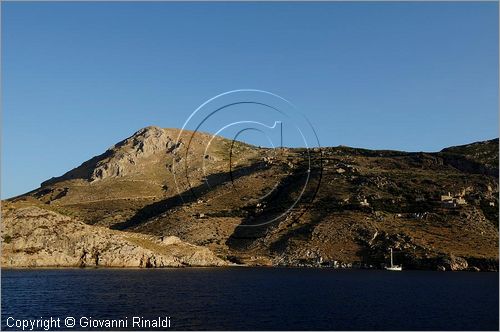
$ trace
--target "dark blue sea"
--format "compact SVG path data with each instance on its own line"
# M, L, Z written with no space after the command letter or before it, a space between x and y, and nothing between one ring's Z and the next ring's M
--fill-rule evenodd
M128 325L125 329L132 329L132 317L141 317L145 320L169 319L171 330L499 330L499 273L409 271L395 272L368 270L301 269L283 268L186 268L182 269L65 269L1 270L2 330L16 330L7 326L25 320L60 319L61 329L71 330L77 328L82 329L78 322L85 316L84 323L90 320L101 322L105 319L127 321ZM63 323L67 317L74 317L75 327L67 329ZM107 328L97 327L93 330L102 330Z

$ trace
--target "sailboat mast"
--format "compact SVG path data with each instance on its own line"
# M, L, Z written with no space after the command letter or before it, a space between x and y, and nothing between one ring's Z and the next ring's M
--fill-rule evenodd
M393 250L394 249L390 248L391 260L391 267L393 267Z

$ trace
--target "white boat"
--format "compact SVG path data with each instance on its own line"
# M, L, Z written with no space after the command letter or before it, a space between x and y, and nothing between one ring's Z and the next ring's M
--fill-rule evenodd
M385 269L389 271L402 271L402 265L394 265L393 262L393 250L391 247L390 249L391 258L390 263L391 263L390 266L386 266Z

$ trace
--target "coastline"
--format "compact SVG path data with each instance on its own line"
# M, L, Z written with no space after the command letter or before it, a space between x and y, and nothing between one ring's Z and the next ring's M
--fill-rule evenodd
M274 265L256 265L234 264L229 264L224 266L217 265L209 266L174 266L152 267L148 268L144 267L124 266L87 266L83 267L67 265L67 266L56 265L40 266L9 266L7 267L1 266L0 271L5 270L9 271L10 270L164 270L195 269L231 269L235 268L248 269L290 269L313 270L354 271L383 271L390 272L383 268L347 267L312 266ZM403 271L399 271L397 272L414 271L445 272L472 272L476 273L480 272L497 273L500 271L493 269L473 269L471 268L459 270L444 270L420 268L413 268L405 269L403 266Z

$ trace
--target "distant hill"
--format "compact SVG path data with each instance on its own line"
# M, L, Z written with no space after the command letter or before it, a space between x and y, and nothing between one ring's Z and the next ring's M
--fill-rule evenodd
M470 144L446 148L441 151L442 156L457 167L465 167L469 169L475 169L480 172L498 176L499 168L499 148L498 150L499 139L498 138L486 141L477 142ZM456 161L452 162L455 157Z
M395 260L408 268L435 269L440 266L450 269L473 269L495 270L498 266L498 139L445 149L436 153L414 153L395 151L378 151L345 147L330 147L318 149L274 149L260 148L203 133L147 127L65 174L42 183L40 188L10 200L8 204L14 209L30 206L48 210L88 224L107 227L117 231L135 232L158 238L175 236L188 243L208 248L224 261L254 265L319 266L380 266L388 261L389 247L396 249Z

